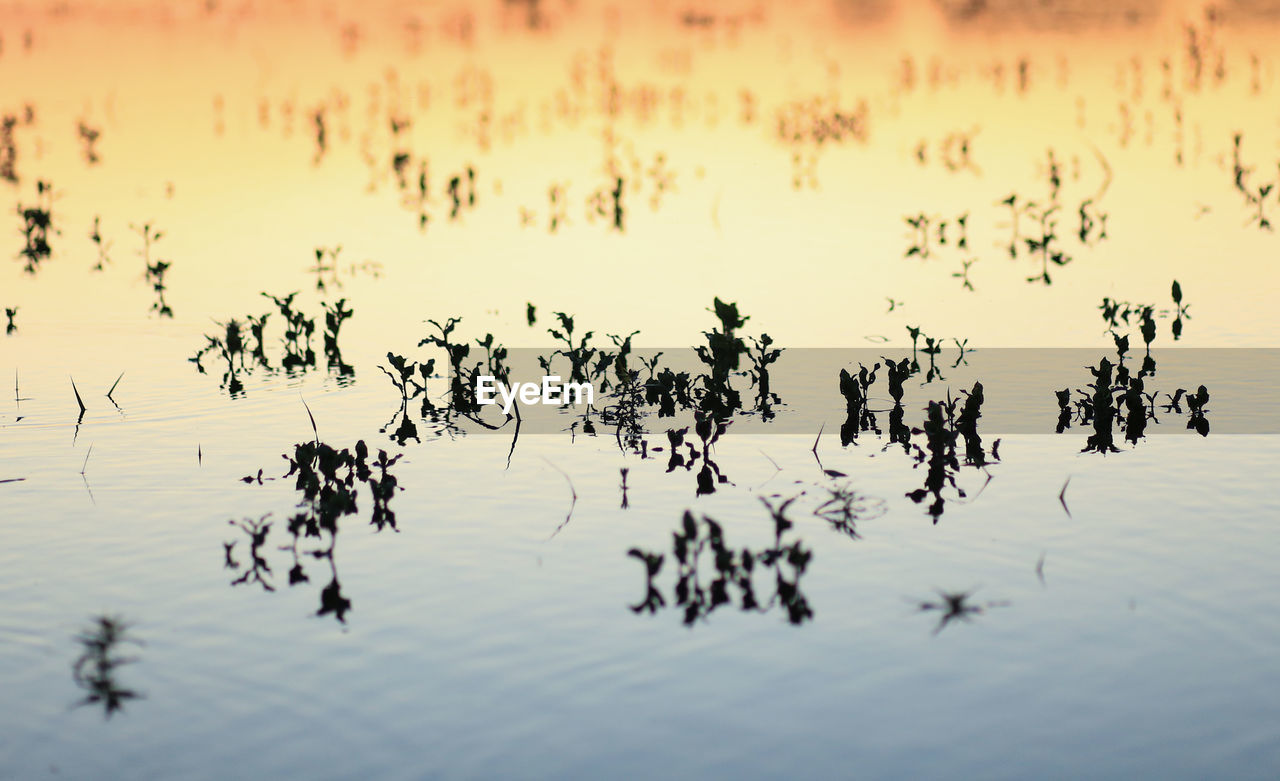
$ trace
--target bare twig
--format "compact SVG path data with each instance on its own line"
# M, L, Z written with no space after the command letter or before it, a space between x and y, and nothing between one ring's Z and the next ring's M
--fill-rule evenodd
M114 402L113 395L114 391L123 377L125 372L123 370L107 393L106 397Z
M824 430L825 428L825 421L820 427L820 428L811 451L813 454L820 468L825 472L825 469L822 464L817 452L817 448Z
M562 474L566 479L570 488L572 497L571 501L571 505L565 519L552 533L548 540L553 539L570 521L575 508L578 496L569 475L544 457L544 460L554 469Z
M317 444L319 443L318 430L315 419L309 407L300 393L300 398L308 414L311 424L313 428L314 440Z
M520 404L515 405L515 417L516 423L512 441L509 450L505 469L509 469L512 457L517 443L522 421L520 413Z
M79 393L72 376L71 381L76 399L80 409L81 417L86 412L86 408Z

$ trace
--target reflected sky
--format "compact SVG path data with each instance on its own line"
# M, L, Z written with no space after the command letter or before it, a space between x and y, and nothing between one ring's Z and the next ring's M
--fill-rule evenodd
M1161 383L1177 375L1180 348L1275 347L1277 168L1275 9L1267 3L866 2L768 4L32 3L0 5L0 195L0 389L0 688L19 705L0 717L0 776L222 777L231 766L258 775L451 777L846 774L853 766L866 777L1025 777L1092 758L1097 777L1262 777L1275 766L1275 498L1264 472L1276 459L1274 436L1151 437L1121 452L1085 453L1089 404L1064 436L1004 435L925 415L946 389L920 388L893 431L918 427L915 450L858 423L857 391L830 376L831 415L790 436L689 431L679 443L656 425L644 452L577 428L552 435L471 436L429 420L447 384L399 389L378 368L444 357L426 338L451 316L476 356L487 334L510 348L564 346L548 329L632 336L637 351L702 345L731 301L744 338L769 334L775 346L909 351L920 333L954 347L1090 348L1069 366L1071 389L1088 398L1089 369L1127 332L1131 367L1142 365L1142 323L1154 322ZM76 706L94 677L79 657L108 617L147 645L120 685L139 694L111 717ZM191 361L234 317L243 330L242 370L226 377L217 349ZM285 320L315 321L311 355L279 344ZM267 311L271 332L260 363L249 328ZM325 344L326 314L343 310L339 352ZM1060 409L1049 393L1037 418L1051 432ZM1005 383L983 376L991 411ZM1230 390L1212 383L1209 419Z
M1044 317L1045 308L1083 309L1101 292L1141 297L1180 277L1206 315L1202 345L1258 345L1275 320L1260 291L1275 286L1268 231L1242 230L1251 210L1231 188L1231 134L1243 132L1246 161L1260 186L1272 172L1275 132L1264 111L1275 77L1250 27L1210 25L1199 14L1185 17L1206 41L1199 89L1188 87L1192 66L1176 10L1134 32L1120 24L1085 34L1010 34L989 26L947 25L925 9L903 9L874 24L820 4L713 15L711 24L687 26L679 13L583 7L532 33L515 22L517 6L472 11L472 38L462 39L454 11L364 11L352 46L344 46L342 12L304 14L283 36L272 12L67 13L52 20L32 10L18 17L40 27L28 54L11 33L2 57L5 113L36 107L35 123L15 128L19 200L33 201L36 180L50 181L57 191L55 254L36 280L8 271L6 289L27 322L132 318L123 302L151 303L135 272L141 242L129 226L150 222L167 233L156 249L170 262L168 302L187 324L243 309L259 289L296 290L316 248L340 247L350 286L376 286L388 330L412 325L444 306L516 332L526 299L572 309L615 333L637 321L650 344L681 344L689 330L668 312L699 312L709 294L769 309L773 336L792 346L844 346L877 332L900 338L903 322L954 332L985 346L1091 345L1099 334ZM1013 234L1005 197L1043 204L1049 195L1050 154L1060 170L1062 247L1071 258L1049 291L1026 283L1039 264L1001 252ZM785 141L778 128L865 110L866 139ZM905 218L922 214L952 222L952 242L918 263L902 260L913 240ZM628 180L625 236L591 214L593 193L612 184L611 170ZM396 185L393 158L407 153L412 191L422 162L428 174L427 228ZM472 167L479 204L451 222L447 182ZM1086 201L1109 217L1105 242L1077 242L1078 208ZM83 273L98 255L88 235L97 216L115 263L100 276ZM94 147L102 162L88 167L76 125L82 121L101 133ZM1254 282L1244 289L1226 286L1217 270L1225 262ZM951 171L958 136L968 139L973 166ZM323 113L327 150L316 165L315 112ZM956 251L954 219L967 214L968 248ZM974 296L952 277L969 260ZM735 274L744 265L780 273ZM404 29L419 17L418 44ZM558 208L564 227L548 230ZM492 284L476 284L477 264Z

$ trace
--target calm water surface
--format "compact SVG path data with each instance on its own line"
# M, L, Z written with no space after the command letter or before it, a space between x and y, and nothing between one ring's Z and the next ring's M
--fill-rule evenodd
M1059 407L1047 391L1037 434L981 429L985 464L958 462L931 518L926 433L891 442L885 370L871 392L880 427L841 445L845 402L832 375L822 432L787 428L801 402L777 404L776 433L725 433L699 467L670 466L669 420L647 415L643 447L620 447L613 428L566 409L561 433L520 436L434 419L387 381L387 352L437 364L426 393L438 408L448 405L444 352L418 343L449 316L479 361L482 340L552 353L561 311L601 349L635 330L635 348L671 351L707 343L717 296L748 316L739 336L771 335L777 348L912 348L911 328L940 341L944 369L967 349L1073 347L1118 359L1102 299L1130 303L1128 366L1142 364L1141 306L1151 306L1158 371L1145 390L1163 393L1181 348L1274 348L1277 237L1265 224L1279 209L1273 23L1250 5L1141 7L1129 15L1080 3L976 15L869 3L630 7L586 4L7 6L0 14L0 246L0 308L18 309L0 350L0 778L1047 777L1274 778L1280 766L1279 500L1271 485L1280 442L1274 435L1186 434L1187 403L1111 454L1084 452L1089 424L1054 434ZM315 537L288 534L302 498L285 457L312 439L394 458L393 525L375 525L372 486L356 480L357 511ZM687 621L672 545L688 510L703 540L714 518L729 549L755 551L754 609L744 610L738 583ZM250 360L231 379L217 353L188 361L233 319L269 312L265 369ZM281 371L283 318L264 290L316 319L315 366ZM104 615L129 624L105 664L121 706L94 699L92 641ZM925 404L972 388L913 373L905 426L922 427ZM327 364L322 304L342 298L353 312L338 340L344 371ZM50 213L49 254L27 271L31 207ZM629 550L666 557L651 581L663 602L645 611L646 564ZM819 514L834 490L853 497L849 524ZM809 557L800 572L759 552L797 544ZM1027 245L1052 221L1059 264ZM710 595L716 568L704 551L695 585ZM787 506L780 535L762 499ZM615 226L613 186L621 178L623 215ZM736 375L751 420L750 381ZM1002 383L984 377L993 405ZM1093 378L1072 364L1079 390Z

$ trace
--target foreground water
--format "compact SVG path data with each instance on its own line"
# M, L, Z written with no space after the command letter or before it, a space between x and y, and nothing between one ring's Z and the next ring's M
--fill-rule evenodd
M14 330L0 339L0 377L15 383L0 415L0 775L13 778L434 777L1273 777L1280 761L1277 498L1268 481L1280 444L1276 436L1186 432L1187 404L1114 453L1085 452L1088 424L1054 435L1059 408L1046 393L1041 435L982 428L982 462L961 459L935 497L924 433L908 449L890 440L885 370L871 393L879 425L841 445L846 402L833 375L822 432L788 428L805 403L783 397L770 433L727 432L701 459L671 467L667 420L647 416L643 450L565 410L563 432L519 436L433 420L386 379L387 352L445 365L425 320L460 317L459 340L552 350L560 311L609 350L611 333L672 355L721 327L712 300L737 302L744 336L768 333L780 348L911 348L910 327L943 342L944 375L961 349L1076 347L1118 360L1100 302L1134 302L1128 359L1136 374L1144 353L1139 310L1150 304L1158 369L1148 389L1168 393L1181 348L1274 347L1275 235L1257 220L1275 208L1274 66L1261 31L1180 6L1135 27L1038 34L899 11L886 19L803 5L687 15L683 10L546 9L533 30L520 8L277 12L6 8L0 71L0 116L13 115L11 203L50 207L52 253L28 273L22 256L0 273L0 307L16 309ZM286 459L313 440L396 458L388 524L368 480L354 481L359 510L315 536L288 533L303 497ZM719 585L709 548L681 591L676 563L686 510L705 546L716 522L742 576L741 549L753 550L752 607L738 579ZM268 363L188 360L232 319L269 312ZM317 321L315 365L281 371L281 311L261 295L298 292L297 307ZM913 373L906 426L922 427L926 404L973 387ZM322 347L323 301L349 305L336 364ZM1027 248L1052 204L1061 265ZM16 256L31 232L21 212L0 219ZM127 622L124 639L97 655L107 619ZM427 397L447 407L447 379L434 377ZM1211 383L1208 421L1230 396ZM991 406L1009 383L983 377ZM619 227L611 189L626 181Z

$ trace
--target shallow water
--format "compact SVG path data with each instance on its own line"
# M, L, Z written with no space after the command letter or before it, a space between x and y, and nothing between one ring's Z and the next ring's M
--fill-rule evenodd
M1058 404L1020 401L1013 427L997 415L1001 401L1058 359L1072 390L1093 381L1085 365L1118 353L1098 306L1104 298L1154 307L1156 372L1147 391L1195 390L1192 356L1275 346L1276 238L1232 179L1235 132L1253 192L1275 178L1273 23L1234 3L1210 20L1199 7L1170 5L1129 25L1085 3L1056 15L1012 5L969 22L909 6L806 3L729 8L544 6L533 30L524 5L415 7L26 6L0 8L0 116L13 115L14 183L0 181L11 204L39 204L38 179L54 183L52 254L28 274L20 257L0 270L0 308L19 308L0 342L0 678L0 776L18 778L839 776L1271 778L1280 764L1277 495L1266 488L1279 445L1272 420L1274 358L1208 379L1210 435L1189 434L1186 402L1109 455L1086 452L1087 423L1054 435ZM713 299L737 303L743 336L767 333L797 361L807 348L911 354L910 326L941 341L942 380L911 375L905 425L922 427L925 404L973 389L957 360L1028 354L984 381L983 464L958 462L931 518L927 454L891 442L885 369L870 392L878 423L844 446L839 378L778 377L773 421L747 403L705 460L671 467L667 430L694 420L644 417L644 447L623 447L598 412L593 436L580 409L557 410L521 434L432 421L379 371L389 352L438 363L427 396L448 405L444 353L418 343L449 316L477 359L477 338L550 354L558 311L604 348L634 330L636 351L685 352L718 326ZM292 548L287 526L302 499L285 459L310 440L395 456L394 526L373 527L370 485L356 483L358 512ZM743 611L740 588L685 623L672 544L686 511L716 520L733 551L799 544L812 555L801 574L758 557L752 583L761 606ZM280 312L269 319L268 369L237 363L234 390L217 355L188 361L228 320L275 309L265 297L299 291L297 307L318 320L315 368L281 372ZM103 614L129 622L117 683L135 694L114 711L86 698L82 634ZM1012 259L1009 194L1041 207L1052 200L1050 149L1059 168L1057 245L1071 262L1044 266L1025 247L1038 222L1021 215ZM778 123L863 110L866 137L786 142ZM347 373L326 367L321 304L341 298L355 311L338 338ZM149 261L166 260L163 317L133 224L163 230ZM856 521L843 527L815 514L834 489L857 491ZM645 613L646 568L630 549L666 556L652 580L664 606ZM608 211L613 171L627 182L623 231ZM22 214L6 208L0 222L16 257L24 245ZM1127 359L1135 372L1146 351L1134 313ZM904 217L931 218L925 259ZM335 269L315 274L316 249L342 245ZM1173 280L1185 291L1181 338L1173 340ZM1080 240L1078 208L1108 220ZM791 527L779 535L762 498L786 510ZM101 131L90 163L78 122ZM455 220L447 187L455 175L465 196ZM268 535L253 547L251 522L270 514ZM110 260L97 272L96 215ZM321 108L327 136L320 156L312 112ZM954 166L961 135L971 142L969 166ZM427 161L428 197L418 203L418 165ZM474 169L476 206L466 205L466 167ZM934 608L964 591L960 615ZM1275 187L1261 201L1264 216L1280 208ZM407 154L405 187L391 161ZM700 559L703 589L716 570Z

